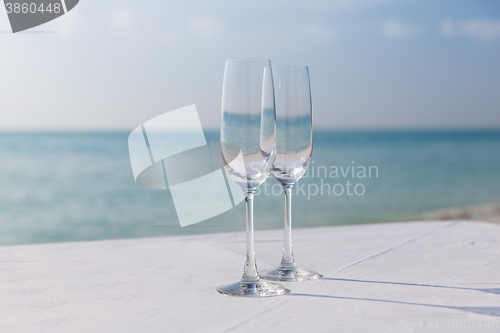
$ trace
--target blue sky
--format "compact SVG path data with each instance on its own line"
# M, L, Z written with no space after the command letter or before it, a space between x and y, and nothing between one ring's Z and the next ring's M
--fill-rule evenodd
M218 128L224 61L229 58L248 57L270 58L275 65L304 64L310 66L315 127L350 128L500 127L500 2L493 0L407 0L253 1L214 0L210 1L108 1L82 0L71 12L49 23L20 34L0 33L0 92L2 113L1 130L130 130L148 119L173 109L195 103L205 128ZM0 31L9 31L9 26L5 11L0 9Z

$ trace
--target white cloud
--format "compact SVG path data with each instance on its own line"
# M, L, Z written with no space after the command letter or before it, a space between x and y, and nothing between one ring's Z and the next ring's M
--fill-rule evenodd
M463 22L457 24L453 23L451 19L444 19L441 24L441 31L442 35L447 36L454 36L458 35L467 36L477 40L486 41L491 41L500 38L500 21L483 20L479 20L475 19Z
M136 29L137 19L134 11L129 8L119 8L111 12L111 26L112 30L120 32L129 32Z
M205 16L203 17L194 17L189 20L189 27L192 32L196 35L206 39L211 39L217 36L223 32L225 28L225 24L221 21L217 19L212 17Z
M316 41L323 42L327 42L331 40L332 40L335 35L334 31L331 29L327 27L317 24L310 24L302 27L302 35L307 38Z
M455 31L455 28L452 21L450 19L446 19L442 21L440 29L442 34L443 35L447 36L451 36L454 35Z
M310 5L316 5L321 6L325 8L344 9L355 9L369 7L375 7L392 3L397 2L401 2L401 0L323 0L319 1L307 2L299 1L305 3L309 6Z
M422 32L421 28L414 26L404 24L396 20L389 20L384 22L381 28L382 33L388 37L395 39L399 39L407 37L419 36Z
M377 7L406 1L408 0L315 0L311 1L297 0L276 0L272 1L266 0L252 0L254 1L240 2L241 6L265 6L262 8L282 10L285 7L289 9L301 10L314 8L314 9L354 10L364 8ZM227 6L228 3L234 3L234 1L228 0L212 0L211 4L216 3L220 6Z

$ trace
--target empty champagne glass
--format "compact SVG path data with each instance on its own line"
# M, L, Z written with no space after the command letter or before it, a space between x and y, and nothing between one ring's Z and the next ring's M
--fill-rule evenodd
M273 72L275 90L277 135L277 155L271 173L284 187L285 206L284 233L284 246L281 264L277 269L265 272L260 276L266 279L278 281L301 281L319 278L319 274L314 271L300 269L296 266L292 250L291 221L291 205L292 187L305 173L312 155L312 106L310 89L309 72L307 66L280 66L272 68Z
M265 59L235 59L226 61L223 86L221 126L221 146L227 172L235 183L241 187L245 195L246 209L246 241L247 251L242 280L236 283L220 286L216 289L220 293L229 295L258 297L283 295L286 289L281 285L262 281L259 276L255 259L253 227L253 200L255 189L266 180L269 174L276 155L276 122L273 81L270 61Z

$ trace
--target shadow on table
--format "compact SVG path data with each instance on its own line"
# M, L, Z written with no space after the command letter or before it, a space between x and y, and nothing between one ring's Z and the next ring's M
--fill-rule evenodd
M500 317L500 307L466 307L450 306L419 303L405 302L388 300L365 298L346 297L340 296L319 295L313 294L289 293L288 296L298 296L313 297L326 298L339 299L350 300L367 301L371 301L389 303L393 303L409 305L413 305L434 307L441 308L459 310L473 313L493 316Z
M500 317L500 307L474 307L452 306L418 303L387 300L380 299L362 298L338 296L323 295L299 293L294 293L288 292L288 296L294 296L327 298L366 301L371 301L389 303L424 306L457 310L473 313L493 316ZM496 294L500 294L500 288L488 289L484 289L461 287L455 287L434 285L406 283L379 281L359 280L335 278L328 278L322 277L323 280L343 281L354 282L372 283L391 284L400 285L417 286L439 288L459 289L468 290L472 290Z
M448 286L435 285L421 284L410 283L394 282L381 281L361 280L350 279L334 278L330 278L320 277L324 280L342 281L351 282L373 283L384 284L400 285L415 286L427 287L440 288L454 289L467 290L471 290L478 291L500 295L500 288L489 288L485 289L481 288L456 287Z

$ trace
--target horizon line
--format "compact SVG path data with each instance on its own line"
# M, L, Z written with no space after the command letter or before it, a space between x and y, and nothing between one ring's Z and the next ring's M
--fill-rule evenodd
M500 131L500 126L436 126L403 126L399 127L323 127L312 129L316 132L334 131L345 132L361 132L404 131L487 131ZM59 133L63 134L76 133L128 133L134 130L134 128L126 129L128 128L111 128L107 129L93 128L85 128L77 129L73 128L47 129L4 129L0 128L0 134L48 134L50 133L55 134ZM203 127L203 131L210 132L218 131L221 129L214 127Z

